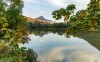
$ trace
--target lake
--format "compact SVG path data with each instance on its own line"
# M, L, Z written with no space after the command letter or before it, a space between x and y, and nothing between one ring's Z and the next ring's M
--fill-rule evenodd
M51 31L35 30L31 32L29 36L31 40L32 41L28 41L30 42L23 44L25 45L20 45L21 47L24 46L28 48L30 48L35 51L38 55L38 62L100 62L100 53L99 48L100 48L98 43L100 43L100 36L98 36L97 35L100 35L100 33L98 32L79 32L72 35L67 36L64 32L64 31L57 32L53 31ZM94 37L96 36L97 36L98 37ZM93 37L95 38L92 38ZM92 44L93 43L95 44Z

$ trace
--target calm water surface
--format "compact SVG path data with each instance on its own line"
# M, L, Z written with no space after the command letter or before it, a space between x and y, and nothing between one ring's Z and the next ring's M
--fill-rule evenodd
M30 48L34 50L38 55L38 61L41 62L100 62L100 51L94 47L85 40L81 38L75 37L71 35L69 36L71 37L66 37L65 35L61 35L50 33L47 34L43 36L37 36L33 34L29 35L29 36L31 40L32 41L28 41L30 42L20 46L27 46L25 47Z

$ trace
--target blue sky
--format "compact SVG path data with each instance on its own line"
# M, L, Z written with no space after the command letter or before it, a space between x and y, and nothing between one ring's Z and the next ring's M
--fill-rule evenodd
M41 16L43 16L47 19L49 19L55 21L52 17L51 13L52 15L52 11L56 10L60 8L64 8L68 5L71 4L75 4L77 9L75 11L81 10L82 9L86 9L87 5L90 1L91 0L24 0L24 6L23 11L23 15L34 18ZM61 20L60 20L58 21L63 21Z

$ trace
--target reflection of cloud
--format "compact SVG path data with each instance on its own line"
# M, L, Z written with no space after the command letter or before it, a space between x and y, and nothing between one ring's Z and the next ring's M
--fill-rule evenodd
M40 39L40 42L44 42L44 40L42 39Z
M82 39L75 37L71 36L70 38L65 38L67 37L57 35L55 34L56 35L51 34L47 34L49 35L46 35L42 37L37 36L33 35L28 36L32 39L32 40L28 46L26 47L31 48L32 48L37 52L39 56L38 57L40 58L37 58L41 61L39 62L100 62L100 55L99 51L89 44L89 43ZM42 42L44 43L41 43Z
M58 48L60 49L54 49L46 53L46 55L44 52L43 57L42 55L40 59L41 61L42 62L55 62L55 60L59 61L57 60L61 61L62 60L64 56L61 54L59 54L62 49L63 48Z
M74 52L70 54L68 54L67 58L69 62L91 62L100 61L100 56L95 55L97 54L92 54L85 51L76 51L78 52Z
M71 62L100 62L100 57L97 52L92 51L95 49L89 49L85 50L87 49L83 50L79 47L80 48L76 47L72 46L73 47L63 47L55 48L51 50L47 51L49 52L42 54L44 55L40 57L41 62L68 62L66 61Z

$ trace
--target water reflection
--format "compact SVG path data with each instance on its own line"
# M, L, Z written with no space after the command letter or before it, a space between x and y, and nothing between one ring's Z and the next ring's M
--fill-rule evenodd
M100 32L86 32L80 31L76 33L71 32L73 33L69 33L72 35L83 39L87 40L87 42L88 42L99 50L100 50ZM36 36L41 36L41 37L49 33L57 34L60 35L64 35L68 38L69 37L67 33L66 35L66 30L61 29L63 30L59 29L61 30L57 29L51 29L53 30L49 29L39 29L35 30L30 30L29 32L30 34L34 34Z
M31 38L31 42L30 40L29 44L20 45L23 46L27 46L25 47L30 48L34 50L38 53L38 61L41 62L100 62L100 51L99 51L90 44L85 40L77 37L71 36L69 37L71 38L66 38L66 36L64 35L58 35L57 33L53 34L55 33L49 33L45 35L41 37L42 36L37 36L33 34L32 33L29 37Z

